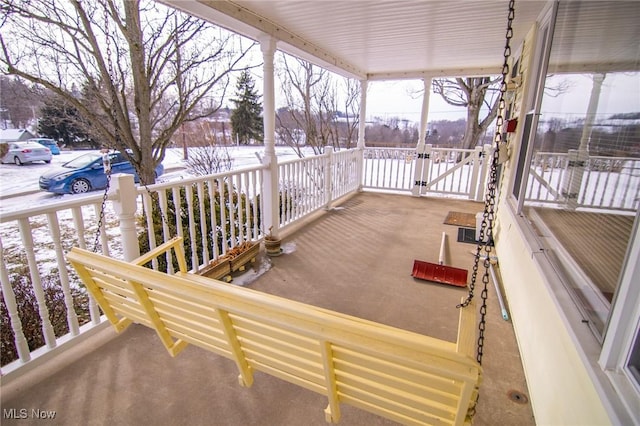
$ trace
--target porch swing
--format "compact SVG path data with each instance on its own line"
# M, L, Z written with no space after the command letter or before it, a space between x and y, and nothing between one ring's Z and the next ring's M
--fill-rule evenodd
M478 243L468 295L460 304L457 339L455 343L403 330L211 279L188 272L181 237L175 237L129 263L75 247L68 253L67 258L116 331L120 332L134 322L154 330L172 357L191 344L233 360L238 368L240 385L252 386L254 371L260 371L326 396L329 401L324 415L327 422L337 423L340 418L340 404L345 403L404 424L444 424L459 425L471 423L478 401L484 338L490 246ZM496 189L496 171L501 134L514 14L514 0L510 0L500 95L500 110L496 127L496 149L492 159L480 237L480 242L492 238ZM148 262L161 255L174 256L179 270L171 275L144 267ZM474 290L481 256L485 266L477 341Z

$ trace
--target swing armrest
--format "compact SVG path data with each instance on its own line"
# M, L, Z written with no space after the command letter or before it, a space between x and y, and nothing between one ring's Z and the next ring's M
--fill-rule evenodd
M182 242L182 237L177 236L164 243L145 254L140 256L132 261L133 264L140 266L145 264L157 257L169 251L173 248L179 265L180 272L187 272L186 262Z
M457 341L456 350L457 352L475 359L476 329L476 306L474 301L471 301L468 306L460 308ZM461 302L464 302L465 298L462 298Z

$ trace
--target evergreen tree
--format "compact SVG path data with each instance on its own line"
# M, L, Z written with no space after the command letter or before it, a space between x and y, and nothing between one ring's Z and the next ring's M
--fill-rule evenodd
M51 138L66 146L88 145L94 148L99 147L99 144L93 141L87 134L85 130L87 123L80 115L77 109L63 99L55 95L51 95L44 99L44 105L40 110L40 118L38 122L38 134L45 137Z
M259 101L260 96L255 92L255 84L249 72L245 70L240 74L236 87L236 99L231 100L236 105L231 115L232 135L234 141L238 141L241 144L249 144L251 140L263 142L263 136L262 106Z

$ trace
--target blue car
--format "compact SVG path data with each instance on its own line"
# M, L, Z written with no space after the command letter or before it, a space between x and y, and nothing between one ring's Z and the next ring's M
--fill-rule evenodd
M59 194L77 194L106 188L107 182L107 177L104 172L102 155L98 153L89 153L76 158L62 165L62 167L44 174L39 178L39 186L43 190ZM111 162L111 174L119 173L134 174L136 183L139 181L138 177L132 164L119 152L113 152L109 154ZM162 164L160 164L155 169L156 177L162 175L164 171Z
M36 142L48 148L51 152L51 154L56 155L60 155L60 150L55 140L47 138L34 138L27 140L31 142Z

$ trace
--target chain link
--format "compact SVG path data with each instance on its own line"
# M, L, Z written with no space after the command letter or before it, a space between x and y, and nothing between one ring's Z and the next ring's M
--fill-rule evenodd
M107 185L103 194L100 212L97 229L94 242L93 252L97 252L98 247L102 229L105 213L106 204L111 181L111 172L109 169L106 173L107 177Z
M97 252L103 225L107 200L111 182L111 168L107 168L105 172L107 176L107 184L104 191L102 200L97 229L94 242L93 252ZM103 6L104 12L105 48L105 53L107 57L109 76L112 80L112 74L113 66L111 58L111 47L109 35L109 19L108 6L105 0ZM115 107L113 104L111 110L115 125ZM108 152L103 154L108 156ZM113 90L110 91L113 95ZM112 103L113 101L113 96L112 97Z
M493 228L495 217L496 203L497 169L499 163L500 147L502 142L504 121L503 115L506 110L506 104L505 97L507 89L507 80L509 73L509 61L511 54L511 41L513 34L513 21L515 17L515 0L510 0L507 27L505 38L504 59L501 75L501 79L498 115L496 119L496 131L494 139L494 149L491 161L487 190L485 194L485 203L479 241L477 245L468 295L464 302L458 305L458 308L467 307L473 299L478 274L480 259L483 258L484 272L482 278L483 285L480 297L482 301L480 309L480 320L478 326L477 350L476 359L478 363L482 364L485 337L488 288L490 272L490 256L492 249L490 244L493 240ZM470 407L467 414L470 419L475 415L479 397L477 392L476 398Z

